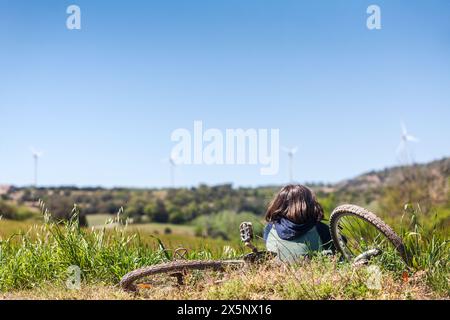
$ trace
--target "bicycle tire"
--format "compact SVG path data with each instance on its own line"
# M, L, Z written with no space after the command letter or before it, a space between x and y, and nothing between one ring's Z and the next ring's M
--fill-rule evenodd
M122 289L129 292L138 292L135 282L140 279L154 275L170 273L177 273L187 271L198 270L202 271L206 270L219 271L224 271L227 267L241 265L245 264L245 261L241 260L206 261L191 261L176 261L152 266L132 271L123 277L119 284Z
M403 242L399 236L395 233L393 229L373 213L364 208L354 205L345 204L336 208L331 215L330 220L330 230L333 242L337 250L350 262L354 257L349 255L343 247L343 241L340 241L339 230L339 220L345 216L355 216L365 221L374 227L385 236L394 247L406 264L408 264L408 259Z

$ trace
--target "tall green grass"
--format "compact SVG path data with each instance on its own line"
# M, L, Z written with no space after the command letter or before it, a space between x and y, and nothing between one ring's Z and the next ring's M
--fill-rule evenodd
M69 276L68 270L71 265L81 268L83 284L97 284L116 285L124 274L135 269L172 260L173 254L160 239L155 237L151 243L144 241L140 234L128 231L127 222L122 221L120 213L108 223L112 224L98 229L81 228L79 222L79 212L76 205L72 211L72 218L66 222L53 221L44 204L42 210L45 223L31 227L27 232L21 232L0 240L0 291L31 289L50 283L63 286ZM391 274L396 274L399 281L403 281L405 272L414 280L418 274L431 290L449 295L450 253L450 244L446 233L431 227L424 227L420 221L421 214L420 207L407 206L403 222L399 233L403 238L410 261L407 267L394 252L382 261L372 261ZM210 248L205 247L190 251L189 259L206 259L233 258L243 253L234 247ZM335 272L339 273L339 268L349 268L350 264L337 265Z
M114 224L114 228L106 226L101 229L90 230L80 227L79 220L79 211L75 205L69 221L61 222L53 221L45 207L43 211L45 223L41 225L35 225L26 232L21 232L4 239L0 239L0 291L31 289L45 283L63 284L69 278L68 267L73 266L80 267L82 280L85 283L117 284L123 275L135 269L164 262L172 259L173 252L167 249L159 239L155 238L152 246L147 242L143 242L138 233L130 233L119 215L108 223ZM204 248L190 253L190 259L206 259L219 257L219 253Z
M436 214L434 219L424 214L419 204L413 205L405 205L405 212L400 233L409 259L408 264L411 272L424 274L427 284L434 290L450 294L450 240L448 237L448 229L442 228L442 222ZM426 221L425 225L422 221Z
M401 260L394 249L384 252L382 256L377 262L381 268L387 271L396 273L399 279L410 279L423 282L434 291L450 295L450 243L448 230L442 222L442 216L437 214L433 215L423 212L419 204L408 204L404 206L404 213L401 218L394 221L387 220L389 224L395 228L403 242L408 260L406 264Z

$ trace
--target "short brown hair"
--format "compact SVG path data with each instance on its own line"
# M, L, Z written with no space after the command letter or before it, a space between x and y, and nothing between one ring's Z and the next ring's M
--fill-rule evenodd
M267 222L274 222L279 220L282 218L286 218L298 224L319 222L324 219L324 212L322 207L318 202L313 192L308 188L302 185L288 185L283 188L280 191L272 201L269 206L265 218Z

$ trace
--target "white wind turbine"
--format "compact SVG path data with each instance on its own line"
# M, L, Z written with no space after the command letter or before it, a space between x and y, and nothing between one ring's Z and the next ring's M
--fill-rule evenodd
M402 132L401 137L401 141L397 149L397 155L407 163L409 163L411 159L410 152L408 146L409 143L412 142L416 143L419 142L419 139L412 135L408 133L408 131L405 124L402 121L401 126Z
M38 183L38 160L43 156L43 152L42 151L38 151L32 147L31 146L30 150L32 154L34 161L34 186L37 187Z
M173 156L168 157L170 158L166 158L162 159L163 162L168 163L169 163L170 169L170 184L173 189L175 186L175 170L177 166L176 160L175 160Z
M293 173L294 157L295 155L298 151L298 147L288 148L283 146L281 147L284 152L286 152L289 158L289 178L291 183L294 182L294 171Z

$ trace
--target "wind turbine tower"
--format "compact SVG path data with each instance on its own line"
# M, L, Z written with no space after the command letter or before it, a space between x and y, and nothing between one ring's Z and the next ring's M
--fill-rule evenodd
M37 187L38 183L38 162L39 158L41 158L43 154L41 151L38 151L33 148L31 148L31 152L33 157L34 163L34 187Z
M294 182L294 157L295 155L298 151L298 147L289 148L285 147L282 147L282 150L287 153L287 154L289 158L289 179L290 183Z
M169 164L170 176L170 187L173 188L175 187L175 172L177 165L175 158L172 155L168 158L164 158L161 160L163 163L167 163Z
M171 157L169 158L170 170L170 179L171 187L174 188L175 188L175 172L176 166L177 166L173 157Z
M408 164L413 161L409 148L409 143L412 142L416 143L419 142L419 139L409 133L405 125L402 121L401 126L402 132L401 137L401 141L397 149L397 154L402 162L405 162L405 164Z

